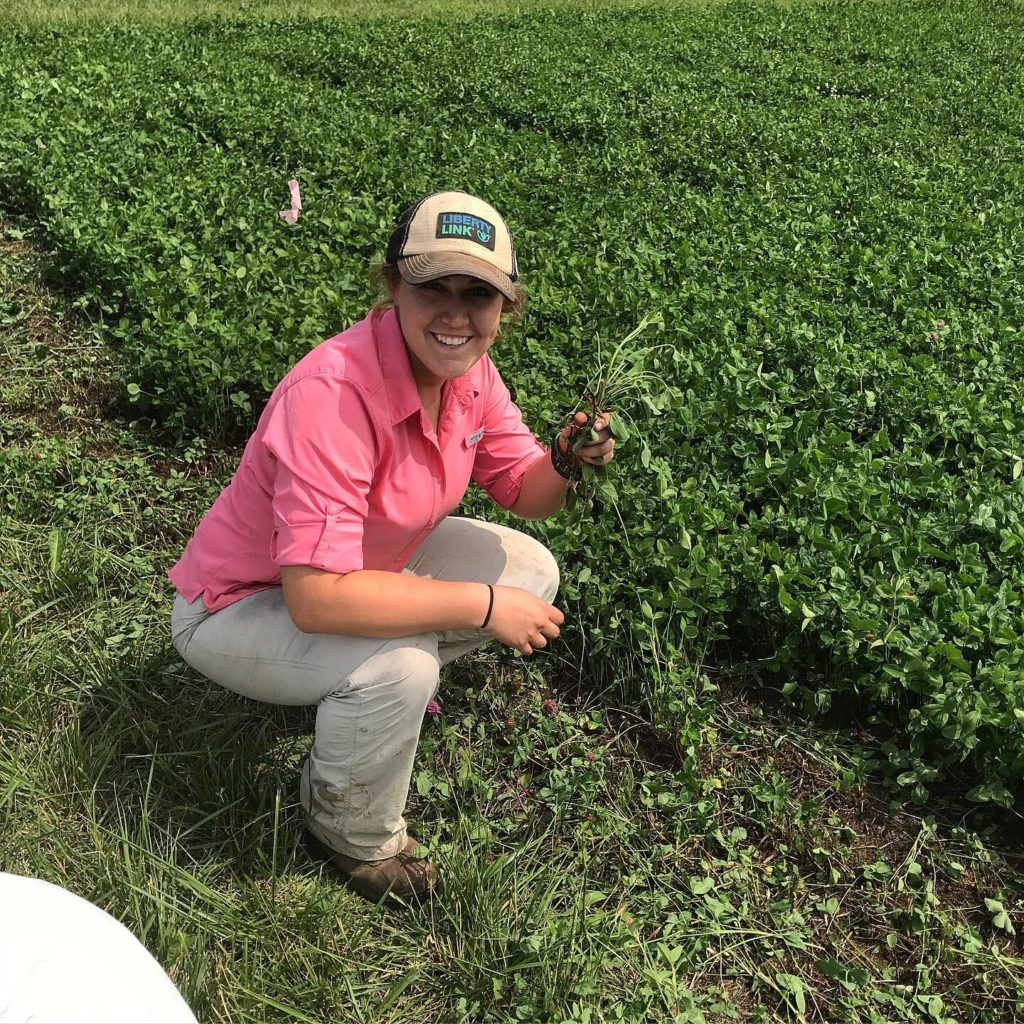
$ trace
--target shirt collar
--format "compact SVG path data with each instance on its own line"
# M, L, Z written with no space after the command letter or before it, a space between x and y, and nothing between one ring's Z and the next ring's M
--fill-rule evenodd
M394 426L422 408L422 402L416 386L408 353L394 309L390 307L382 312L375 313L373 323L382 373L391 413L391 424ZM448 388L459 403L464 407L481 392L477 380L479 376L481 360L464 375L448 380Z

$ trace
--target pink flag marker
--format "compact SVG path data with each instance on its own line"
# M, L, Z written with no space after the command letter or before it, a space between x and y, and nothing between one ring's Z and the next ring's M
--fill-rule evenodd
M289 224L295 224L302 209L302 205L298 182L295 178L288 181L291 199L291 204L290 208L279 211L279 215Z

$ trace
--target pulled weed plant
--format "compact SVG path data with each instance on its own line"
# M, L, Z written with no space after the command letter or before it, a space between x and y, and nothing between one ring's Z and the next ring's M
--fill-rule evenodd
M620 444L643 436L634 419L636 408L645 397L650 401L658 386L660 379L654 372L644 369L647 358L653 354L650 347L634 343L650 325L664 323L655 315L648 315L622 339L606 358L602 352L599 336L597 344L597 368L589 380L577 382L579 394L572 408L586 412L587 424L578 425L574 422L575 412L567 417L566 424L572 427L571 451L578 452L582 446L600 440L595 424L600 413L613 413L612 434ZM579 478L571 481L567 490L566 506L569 522L580 523L582 516L576 513L578 506L582 506L581 512L594 512L595 499L611 503L618 513L617 494L614 485L607 477L605 467L583 464ZM650 464L650 448L644 443L642 449L646 466ZM628 540L628 528L619 513L624 535Z

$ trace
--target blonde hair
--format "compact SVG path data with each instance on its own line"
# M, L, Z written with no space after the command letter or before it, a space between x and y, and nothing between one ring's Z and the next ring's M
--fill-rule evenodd
M372 265L370 276L370 284L379 297L370 310L384 310L390 308L392 304L388 287L397 287L402 279L397 265L383 262ZM525 311L527 299L526 292L518 283L513 283L513 299L503 296L502 314L508 323L518 323Z

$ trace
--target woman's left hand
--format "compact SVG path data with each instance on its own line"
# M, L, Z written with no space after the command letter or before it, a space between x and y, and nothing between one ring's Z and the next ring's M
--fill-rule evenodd
M586 463L597 466L605 466L613 460L615 441L611 434L610 426L611 412L600 412L595 420L594 427L600 439L583 445L576 454L577 458ZM560 445L564 451L571 451L572 440L582 430L587 428L588 416L580 411L575 413L573 423L563 429L560 435Z

